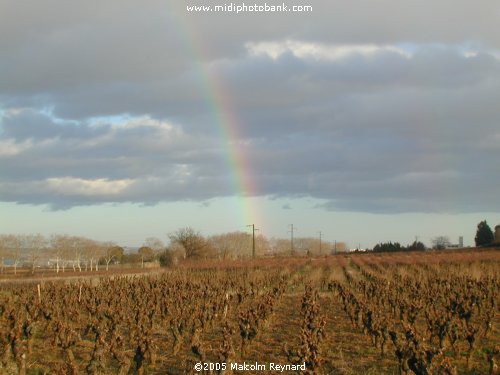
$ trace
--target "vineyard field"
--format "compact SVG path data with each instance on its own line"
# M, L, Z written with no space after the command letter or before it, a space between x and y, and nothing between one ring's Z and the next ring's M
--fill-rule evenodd
M236 262L200 262L146 274L129 275L122 273L93 277L17 280L11 277L0 284L0 374L173 374L196 373L196 363L228 364L225 370L215 369L201 373L263 373L259 371L231 370L230 363L263 364L269 369L270 363L294 366L305 365L300 374L498 374L500 338L499 288L500 284L500 251L492 249L448 252L362 254L344 254L311 258L275 258Z

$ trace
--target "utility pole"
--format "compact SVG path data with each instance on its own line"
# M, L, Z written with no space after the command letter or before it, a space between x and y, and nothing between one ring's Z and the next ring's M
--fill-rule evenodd
M294 252L294 225L292 224L290 224L291 229L290 229L289 233L290 231L291 237L291 252L293 256Z
M322 231L319 231L319 253L321 256L322 252Z
M252 227L252 256L255 260L256 255L255 248L255 231L259 231L257 230L259 229L255 228L255 224L249 224L251 225L247 225L247 227Z

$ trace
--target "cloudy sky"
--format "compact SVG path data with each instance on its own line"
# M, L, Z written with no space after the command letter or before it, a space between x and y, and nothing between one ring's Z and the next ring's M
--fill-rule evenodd
M290 0L286 5L311 5L312 12L255 13L188 12L189 5L224 5L230 2L210 0L128 0L44 1L0 0L0 233L71 233L138 246L148 235L162 238L179 227L192 226L205 234L242 230L253 222L268 236L287 237L287 224L295 223L298 236L316 236L320 230L326 239L346 241L353 246L372 246L379 241L396 240L407 244L417 236L429 245L432 236L447 235L454 242L460 234L472 245L477 223L486 218L492 227L500 222L500 7L498 0L376 0Z

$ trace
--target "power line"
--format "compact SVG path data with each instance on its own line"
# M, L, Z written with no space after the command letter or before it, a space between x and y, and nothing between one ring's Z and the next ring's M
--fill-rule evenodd
M290 229L289 233L291 234L291 253L294 254L294 226L295 225L291 224L289 225L291 229Z
M322 231L317 232L319 233L319 253L321 256L322 252Z
M255 224L249 224L251 225L247 225L247 227L252 227L252 257L254 258L256 257L255 244L255 232L259 230L260 229L255 228Z

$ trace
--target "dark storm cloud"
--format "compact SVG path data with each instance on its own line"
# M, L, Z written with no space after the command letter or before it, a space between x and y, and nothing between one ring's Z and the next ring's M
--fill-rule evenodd
M161 201L204 200L233 194L233 177L216 112L234 112L240 142L235 147L247 158L260 195L275 197L313 197L325 200L324 209L372 212L443 212L500 211L495 188L500 185L500 145L498 93L500 89L500 38L496 28L499 6L497 1L381 1L375 6L364 1L338 2L310 1L314 14L193 14L185 11L186 1L152 1L145 5L131 0L67 3L55 0L40 3L0 0L0 200L52 206L58 208L107 202L137 202L151 205Z
M364 1L340 2L310 1L315 10L310 14L234 14L226 13L210 14L190 13L185 10L186 1L148 1L147 7L132 0L88 1L68 4L59 0L32 2L3 0L0 4L0 48L2 52L0 62L0 96L4 102L13 102L18 106L40 102L49 106L57 102L56 111L64 117L80 117L128 112L139 113L157 113L166 105L172 111L180 105L174 98L191 93L191 100L199 88L188 72L193 65L193 58L209 61L245 56L245 43L289 38L331 44L388 44L409 43L468 44L500 50L500 38L497 31L499 4L495 1L427 1L415 0L403 2L385 0L374 4ZM378 75L372 74L367 79L375 79ZM203 0L204 4L219 2ZM354 69L351 74L357 74L359 69Z
M22 128L25 119L35 117L33 113L26 114L21 112L4 116L5 127L0 141L4 147L1 157L0 173L3 177L0 186L0 195L4 201L16 201L22 203L49 203L56 208L103 202L122 202L126 201L152 203L164 200L205 199L215 196L231 194L224 174L225 162L216 142L203 136L187 135L178 127L149 118L124 119L119 126L107 124L85 123L77 126L68 124L60 125L50 121L46 115L40 114L36 136L26 139L24 133L13 132L14 124Z

